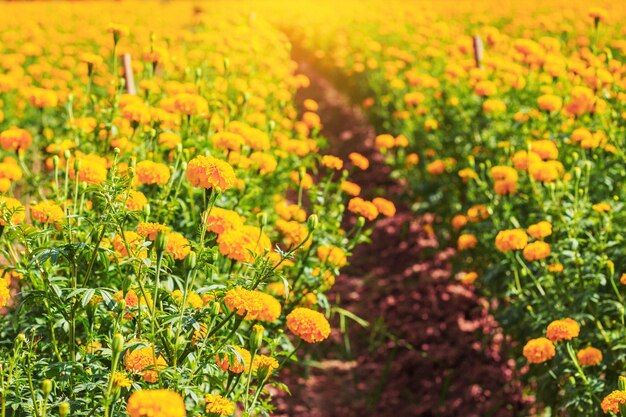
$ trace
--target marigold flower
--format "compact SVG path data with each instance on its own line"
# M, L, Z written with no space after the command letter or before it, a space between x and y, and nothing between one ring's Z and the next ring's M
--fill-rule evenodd
M82 154L77 151L77 155L69 160L69 176L72 180L76 180L76 172L75 167L79 165L78 174L78 179L80 182L84 182L92 184L101 184L107 179L107 162L105 158L95 154Z
M210 156L198 156L190 161L187 168L187 177L193 186L206 189L211 188L215 188L223 192L231 188L235 185L236 177L232 166L226 162Z
M599 7L593 7L588 10L588 16L592 18L597 21L606 21L608 17L609 14L607 10L603 8Z
M126 199L126 209L133 211L138 211L143 210L148 203L148 201L144 194L140 191L134 190L130 190ZM120 199L124 198L123 194Z
M153 383L159 380L159 371L167 367L167 363L163 357L155 354L154 347L150 345L127 351L125 357L125 369L129 372L138 373L146 382Z
M614 390L603 399L601 403L601 407L604 413L619 414L620 410L620 405L626 404L626 391L618 390Z
M562 264L557 262L557 263L552 264L547 266L548 271L555 273L559 273L563 272L564 268Z
M475 282L479 275L475 272L464 272L460 274L459 275L459 281L464 285L470 285L474 282Z
M139 235L152 241L156 239L158 232L162 231L167 234L171 233L170 232L170 228L165 225L159 223L145 222L141 222L137 227L137 232Z
M531 151L537 154L544 160L557 159L558 157L558 149L555 142L551 140L536 140L531 142Z
M11 181L15 181L19 180L23 177L23 173L21 169L17 163L13 161L7 161L7 157L4 162L0 162L0 179L6 179Z
M348 210L353 213L362 216L368 220L373 221L377 217L379 213L376 205L359 197L355 197L350 200L348 204Z
M457 242L457 247L459 251L462 251L475 248L478 243L478 241L475 235L471 234L463 234L458 237Z
M474 88L474 93L481 97L487 97L496 94L497 88L494 82L487 80L478 82Z
M495 244L497 249L502 252L506 252L514 250L521 250L525 248L528 242L528 237L524 230L520 229L511 229L509 230L503 230L498 233L495 240Z
M229 355L224 351L216 354L216 361L218 366L224 371L228 371L237 374L244 372L249 372L251 364L251 356L250 352L246 349L242 347L236 346L231 347L239 354L240 358L236 355L232 354L232 363L229 359Z
M271 249L271 243L269 239L259 227L253 226L245 225L235 230L226 230L218 237L218 248L221 254L229 258L242 263L254 261L254 256L260 256Z
M325 340L330 334L330 324L323 314L307 308L297 307L287 316L287 326L290 331L308 343L316 343Z
M135 171L137 181L142 184L152 184L165 185L169 180L171 175L169 167L162 163L158 163L148 160L137 163Z
M341 184L340 189L350 196L358 196L361 192L361 187L357 184L353 182L345 180Z
M393 217L396 213L396 208L393 202L389 200L379 197L377 197L372 200L372 202L376 207L380 213L387 217Z
M340 248L336 246L332 245L326 246L319 246L317 250L317 255L319 259L323 262L327 262L335 267L340 268L347 264L347 258L345 252Z
M0 308L6 307L8 303L11 298L11 295L9 285L6 280L0 280Z
M228 308L233 311L238 315L243 317L247 320L256 320L272 322L276 320L280 316L282 308L279 302L271 295L255 290L248 290L241 287L237 287L228 291L224 297L224 301Z
M552 233L552 223L545 221L541 221L528 227L527 231L530 236L536 239L542 239L551 235Z
M582 349L577 352L577 358L581 366L595 366L602 362L603 356L602 352L598 349L590 346Z
M211 141L216 148L222 149L228 151L239 151L244 141L243 137L236 133L225 131L227 132L219 132L215 134L211 137Z
M65 215L61 207L55 203L51 201L45 201L35 204L30 207L31 216L33 219L42 223L53 224L59 222Z
M489 98L491 99L486 99L483 103L482 108L484 112L489 114L492 113L502 113L506 111L506 104L501 100L497 99L493 99Z
M429 174L434 175L439 175L445 172L446 168L446 163L442 160L435 160L427 165L426 169Z
M206 220L207 230L217 234L221 234L227 231L233 231L243 227L244 219L234 211L217 207L213 207L210 212Z
M512 162L516 169L526 171L529 165L533 163L540 162L541 158L537 153L533 152L528 152L524 150L516 152L512 157Z
M208 104L207 100L202 97L195 94L182 93L174 96L174 103L176 110L183 114L188 115L208 115Z
M5 130L0 133L0 144L2 148L8 151L15 151L28 149L32 144L32 137L30 133L26 130L15 127L12 127L6 130Z
M128 388L132 386L132 382L124 373L120 372L115 372L112 379L113 379L113 386L117 388Z
M532 339L527 342L523 349L523 355L530 363L537 364L543 363L551 359L555 356L556 352L554 344L549 340L545 338L541 337L541 338Z
M337 170L341 170L343 167L343 161L339 158L335 156L331 155L324 155L321 160L321 164L326 167L330 169Z
M458 230L462 228L466 225L468 221L467 217L461 214L457 214L452 218L451 223L452 227L456 230Z
M24 208L22 204L17 200L13 198L4 196L0 196L0 226L7 226L8 224L15 225L19 224L23 222L25 217Z
M377 149L384 150L389 149L393 147L395 143L395 140L393 136L389 134L380 134L382 135L378 135L375 139L375 145Z
M232 402L218 394L205 394L205 409L209 416L210 417L229 416L233 414L234 410L234 405Z
M288 248L294 247L303 242L308 235L308 228L304 225L298 222L294 221L287 221L280 219L276 223L276 227L284 237L285 243ZM306 248L312 243L310 239L302 246Z
M55 107L58 103L58 97L55 91L47 89L39 88L30 88L26 93L26 97L32 105L38 108Z
M611 205L605 202L603 202L596 204L592 205L592 209L597 212L600 213L607 213L612 210L612 209Z
M353 165L362 170L367 170L369 167L369 160L364 156L359 153L353 152L348 155L348 157Z
M528 169L529 174L534 180L544 182L553 182L557 180L564 169L562 164L558 161L545 161L547 162L539 161L541 162L531 163Z
M622 285L626 285L626 273L625 273L623 274L622 274L620 278L620 282Z
M158 135L158 144L162 147L166 149L173 149L182 142L180 136L172 132L164 132Z
M142 390L136 391L129 397L126 409L130 417L186 417L186 411L183 399L180 394L166 389L158 389L154 390Z
M570 340L578 336L580 332L580 325L574 320L570 318L566 318L561 320L555 320L549 324L546 330L546 337L553 342L558 342L563 341Z
M541 260L546 258L550 255L551 251L550 246L546 243L542 241L537 241L528 244L523 250L523 255L526 260L531 261Z
M562 108L563 100L559 97L555 95L549 94L540 96L537 100L537 102L540 109L549 112L558 111Z
M190 243L184 236L176 232L172 232L167 235L167 242L165 250L168 253L175 259L181 260L185 258L191 251Z

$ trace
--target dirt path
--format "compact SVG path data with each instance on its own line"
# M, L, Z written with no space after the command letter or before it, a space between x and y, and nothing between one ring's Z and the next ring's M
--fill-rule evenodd
M350 353L344 350L344 341L338 332L334 333L334 344L326 344L325 360L304 375L285 375L294 396L280 398L277 416L333 417L366 416L461 416L468 417L491 416L505 417L518 415L521 405L520 388L511 382L513 364L505 362L501 351L502 337L497 330L497 324L486 312L485 301L478 298L472 289L458 284L451 277L449 261L454 251L441 249L430 229L433 218L428 216L417 219L409 212L400 210L395 217L379 221L372 235L372 244L359 247L351 259L351 265L343 272L329 297L339 301L340 305L371 323L369 330L350 322ZM351 179L362 186L365 196L382 187L390 191L391 197L401 190L388 177L388 170L372 147L375 131L359 108L352 106L347 98L311 66L301 61L300 71L311 79L311 86L299 93L299 99L312 98L319 103L324 135L330 142L329 152L345 159L350 151L359 151L370 158L371 168Z

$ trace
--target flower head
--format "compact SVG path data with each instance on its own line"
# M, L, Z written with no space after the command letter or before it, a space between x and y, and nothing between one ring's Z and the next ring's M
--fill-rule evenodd
M555 320L549 324L546 330L546 337L553 342L557 342L570 340L578 336L580 332L580 325L574 320L570 318L566 318L561 320Z
M287 316L287 326L290 331L308 343L316 343L325 340L330 334L330 324L324 315L316 311L307 308L297 307Z
M187 177L193 186L207 189L210 188L216 188L221 191L225 191L231 188L235 185L236 177L232 166L226 162L210 156L198 156L190 161L187 168Z
M529 340L523 349L523 354L530 363L537 364L543 363L551 359L555 356L556 352L555 346L549 339L543 338L538 338Z
M206 394L205 399L205 409L210 417L229 416L233 414L234 410L234 405L232 402L218 394Z
M136 391L129 397L127 405L127 412L130 417L186 417L186 411L183 399L180 394L166 389L157 389L155 390L144 390Z
M619 390L615 390L609 394L603 399L601 403L601 407L604 413L609 413L618 414L620 411L620 405L626 404L626 391Z
M602 362L603 356L602 352L598 349L590 346L591 347L584 348L578 351L577 356L579 363L583 366L593 366L597 365Z
M520 229L511 229L509 230L503 230L498 233L495 240L495 244L497 249L502 252L506 252L514 250L520 250L525 248L528 242L528 237L524 230Z

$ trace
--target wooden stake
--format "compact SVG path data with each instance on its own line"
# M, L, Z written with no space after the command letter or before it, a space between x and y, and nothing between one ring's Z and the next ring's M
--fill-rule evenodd
M122 55L122 59L124 72L125 83L127 92L132 95L136 95L136 90L134 80L134 78L131 61L131 56L128 52Z
M477 68L482 68L482 67L481 63L483 58L484 52L484 48L482 40L479 35L475 35L474 37L473 35L473 44L474 56L475 64Z

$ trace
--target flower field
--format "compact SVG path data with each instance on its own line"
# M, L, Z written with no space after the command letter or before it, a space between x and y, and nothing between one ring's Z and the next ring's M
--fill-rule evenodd
M328 400L341 398L341 407L327 407L321 415L512 416L626 416L626 255L624 238L626 187L626 5L616 2L550 1L508 2L435 1L249 2L133 1L0 3L0 308L0 416L268 416L278 414L281 402L327 401L305 383L331 362L351 366L356 395L337 376ZM312 89L330 89L352 102L329 106L330 96L308 97ZM362 119L333 114L350 105L363 114ZM296 408L289 415L317 415Z

